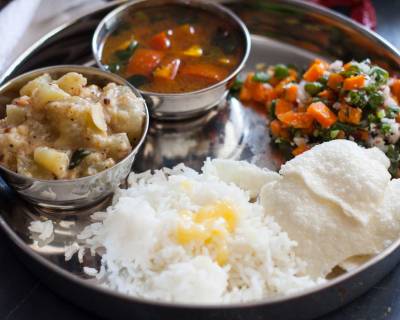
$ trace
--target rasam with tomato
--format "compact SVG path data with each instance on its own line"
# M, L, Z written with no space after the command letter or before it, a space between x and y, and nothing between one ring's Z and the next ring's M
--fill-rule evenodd
M168 93L181 93L199 90L210 86L226 78L238 65L243 54L243 50L240 46L240 34L224 19L205 10L177 4L140 9L130 13L105 40L101 55L101 61L112 72L119 74L141 90L149 92Z

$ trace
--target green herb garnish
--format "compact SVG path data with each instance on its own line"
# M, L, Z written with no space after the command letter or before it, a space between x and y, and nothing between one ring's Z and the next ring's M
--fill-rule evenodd
M345 99L346 102L353 106L363 108L367 105L368 101L367 95L366 95L365 91L359 90L361 91L350 90L352 91L349 91Z
M138 45L138 42L135 40L133 40L126 49L120 50L115 51L114 54L117 60L123 63L126 63L132 55Z
M375 81L378 85L383 85L387 83L389 77L389 73L385 70L384 69L379 67L380 66L376 66L372 67L369 73L369 74Z
M371 109L375 110L379 107L383 105L384 102L384 98L382 94L378 92L374 92L369 95L368 104Z
M239 93L242 87L244 82L241 80L237 78L236 78L232 84L229 90L230 90L230 94L234 94L232 95Z
M138 74L137 75L133 75L128 78L127 77L127 81L131 83L134 87L139 87L149 82L149 80L146 76Z
M68 169L73 169L79 165L85 157L89 155L92 152L89 150L81 148L80 148L75 151L74 152L71 157Z
M381 132L385 135L389 134L391 130L391 125L387 123L383 123L381 126Z

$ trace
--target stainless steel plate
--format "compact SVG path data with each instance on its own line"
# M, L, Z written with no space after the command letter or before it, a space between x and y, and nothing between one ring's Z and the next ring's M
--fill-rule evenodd
M357 270L337 277L326 284L296 295L251 303L214 307L204 307L153 302L126 296L101 287L85 276L76 258L68 262L64 261L64 246L70 243L75 235L87 222L89 213L104 207L106 202L77 216L66 212L52 213L51 219L56 220L55 235L51 243L35 245L27 229L31 220L46 219L46 214L38 211L25 203L4 185L0 183L0 225L16 248L16 252L35 273L54 290L68 299L100 315L111 318L162 319L309 319L330 311L350 301L368 289L392 269L400 259L400 240ZM394 72L399 70L400 56L395 49L379 37L345 18L325 10L296 1L282 0L245 0L226 3L244 19L252 34L252 51L246 70L252 69L256 63L292 63L300 66L305 65L316 55L329 59L339 58L344 60L370 58ZM220 157L247 160L258 165L276 169L280 161L279 154L271 147L263 113L232 98L200 118L182 122L166 122L152 121L148 137L137 159L135 170L139 171L173 165L182 161L198 170L206 157ZM0 83L27 70L53 64L70 63L94 65L90 47L92 33L100 20L119 3L113 2L104 8L57 29L45 37L20 57L0 79ZM83 262L87 266L98 266L98 257L86 255Z

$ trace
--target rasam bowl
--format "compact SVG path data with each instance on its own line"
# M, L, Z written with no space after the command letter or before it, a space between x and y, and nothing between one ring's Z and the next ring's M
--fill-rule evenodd
M184 119L193 117L205 112L218 104L221 100L225 98L228 92L229 86L238 73L242 70L250 52L250 36L246 27L243 23L235 14L225 7L213 2L193 0L188 1L180 0L155 0L151 1L136 1L125 4L118 7L107 15L99 24L94 34L92 42L92 48L93 54L98 65L102 70L107 70L107 66L102 61L104 44L110 34L116 30L125 19L137 11L144 8L148 9L153 7L156 9L161 6L176 5L186 6L190 8L199 9L219 18L227 21L239 38L239 46L242 51L239 62L227 76L218 82L210 86L194 91L179 93L162 93L139 90L145 99L147 103L151 116L161 119Z

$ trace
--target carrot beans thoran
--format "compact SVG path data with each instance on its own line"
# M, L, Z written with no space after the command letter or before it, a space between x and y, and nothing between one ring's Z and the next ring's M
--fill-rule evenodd
M208 87L226 78L238 65L243 54L243 49L240 45L240 33L226 20L205 10L192 8L176 4L139 9L126 17L106 39L101 54L101 61L111 72L119 74L125 78L133 85L144 91L163 93L179 93L195 91Z
M376 146L386 153L392 163L390 170L393 175L398 176L400 145L400 132L399 128L400 118L400 79L390 78L387 71L367 60L360 62L352 61L346 64L336 61L330 64L316 58L303 73L299 73L295 67L280 64L268 67L260 66L255 72L249 73L243 83L237 82L234 87L239 93L239 98L243 101L251 101L265 105L268 116L268 123L273 140L283 150L289 150L288 157L295 156L309 149L313 145L334 139L347 139L355 141L361 145L368 147Z

